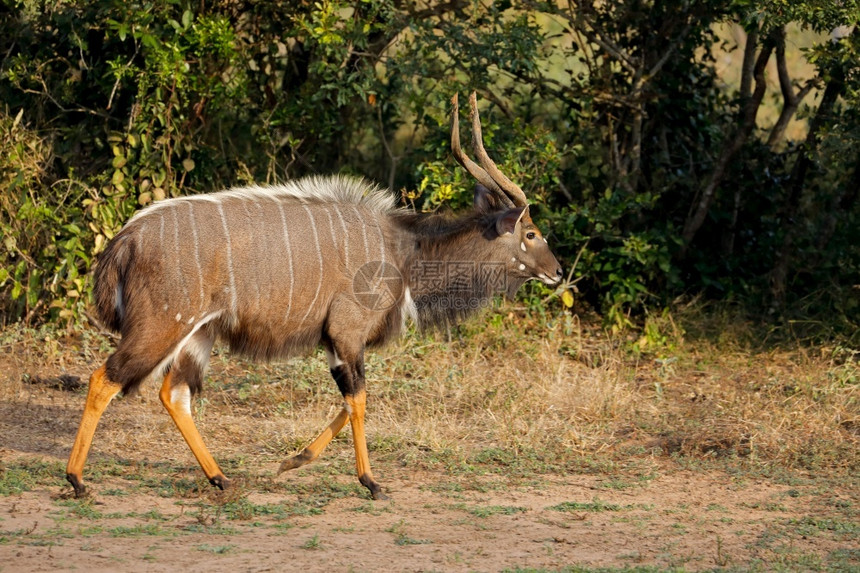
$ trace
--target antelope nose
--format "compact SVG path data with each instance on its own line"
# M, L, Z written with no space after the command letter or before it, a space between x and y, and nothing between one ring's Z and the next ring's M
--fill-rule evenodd
M559 279L562 277L563 273L563 272L560 266L557 269L556 273L556 277Z

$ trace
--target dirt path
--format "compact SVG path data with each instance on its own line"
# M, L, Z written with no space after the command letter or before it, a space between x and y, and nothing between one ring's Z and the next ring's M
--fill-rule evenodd
M553 467L500 446L476 427L473 442L454 453L401 439L389 443L384 424L370 428L373 468L390 501L371 501L355 478L349 432L337 438L319 461L279 477L273 474L283 456L301 446L334 414L322 405L338 406L333 395L323 394L303 406L289 388L275 398L266 398L264 384L253 398L243 402L244 386L209 393L198 405L198 425L229 478L239 478L237 487L220 493L209 486L154 394L116 401L101 422L84 476L93 496L83 500L70 499L63 471L83 405L84 389L75 386L75 377L37 379L70 371L82 377L100 357L66 350L31 352L32 345L13 344L19 353L0 355L0 572L69 570L100 571L375 571L628 570L703 570L860 571L860 489L857 478L834 472L823 475L761 464L717 463L707 456L673 457L645 443L628 447L629 453L573 453ZM246 382L273 377L244 374ZM444 423L438 417L424 424Z
M328 494L314 495L314 483L321 481L319 470L289 477L307 487L308 496L258 492L251 483L231 498L205 490L185 492L182 497L157 495L119 477L99 479L96 498L83 502L62 498L67 489L53 486L0 498L0 568L4 571L41 571L74 569L93 571L172 571L189 568L224 571L304 570L357 571L494 571L517 568L556 569L572 565L587 567L683 567L690 570L784 564L802 569L824 567L833 562L858 563L857 532L839 531L838 524L824 514L833 503L854 504L858 501L812 484L791 486L746 479L733 479L721 473L677 471L634 485L607 476L534 476L532 482L505 488L503 477L495 475L459 480L432 472L413 473L384 465L379 468L392 499L381 503L367 500L348 475L322 478ZM8 468L27 460L6 450L3 461Z

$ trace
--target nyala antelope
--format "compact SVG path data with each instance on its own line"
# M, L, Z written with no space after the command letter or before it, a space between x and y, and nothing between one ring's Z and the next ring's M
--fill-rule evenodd
M352 430L358 478L375 499L385 497L371 472L364 430L365 392L364 351L396 337L409 316L421 327L452 323L502 292L512 295L529 278L555 285L563 275L559 264L530 217L525 193L500 172L484 150L475 93L470 96L473 146L479 165L460 149L457 97L453 99L451 142L454 157L477 181L472 211L457 217L418 213L397 208L393 195L360 180L343 177L313 177L271 187L250 187L164 200L138 212L107 246L96 262L94 296L98 316L106 327L122 335L116 350L91 377L84 412L65 473L77 497L85 493L82 472L98 421L114 395L132 392L151 375L163 377L160 398L212 485L225 489L230 483L209 452L192 419L191 398L200 391L214 341L221 337L233 352L263 360L287 357L322 345L345 404L326 429L301 452L281 463L280 472L313 462L349 420Z

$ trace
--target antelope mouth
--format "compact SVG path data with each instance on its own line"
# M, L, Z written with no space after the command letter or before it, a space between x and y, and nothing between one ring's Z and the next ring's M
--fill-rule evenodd
M548 285L554 285L559 283L561 279L560 277L552 278L545 273L542 272L536 276L544 283Z

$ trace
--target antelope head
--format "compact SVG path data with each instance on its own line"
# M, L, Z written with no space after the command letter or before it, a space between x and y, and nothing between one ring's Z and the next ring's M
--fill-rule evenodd
M477 211L492 217L494 224L485 235L495 242L497 258L503 258L508 275L523 281L535 278L549 285L557 284L562 279L562 269L539 230L530 217L528 201L524 192L498 169L484 149L479 115L477 105L476 93L472 92L469 99L472 128L472 147L479 164L473 161L461 150L459 134L459 107L457 93L452 97L453 111L451 137L451 146L454 157L477 181L474 197L474 206Z

